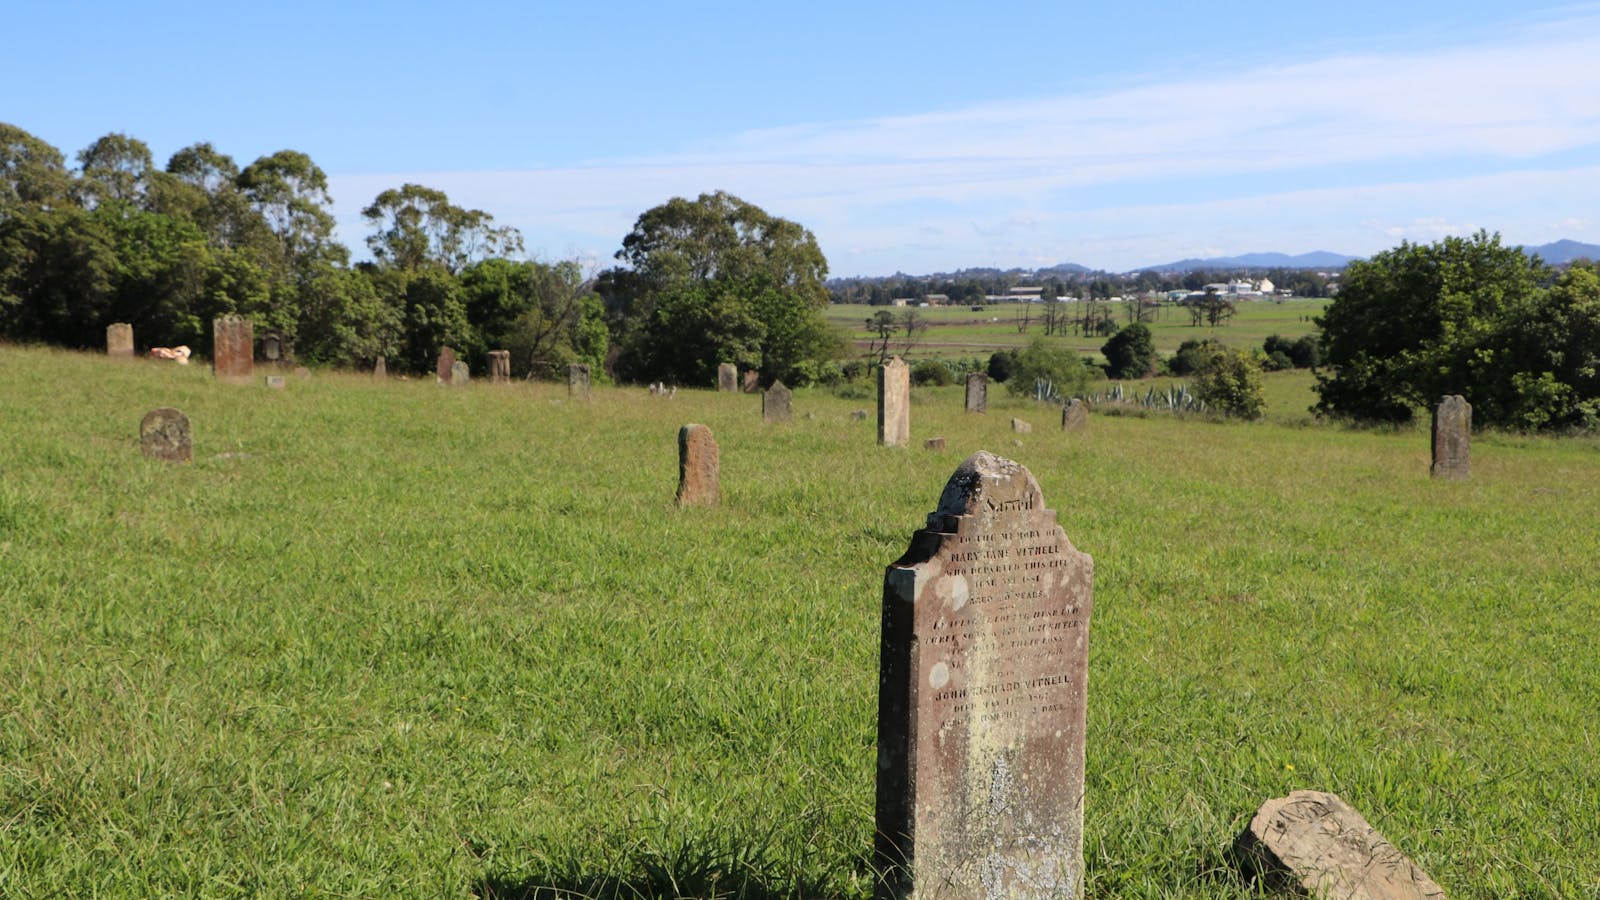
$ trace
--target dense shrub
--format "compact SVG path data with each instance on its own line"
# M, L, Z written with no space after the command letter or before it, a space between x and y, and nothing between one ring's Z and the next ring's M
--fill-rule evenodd
M1008 391L1014 395L1028 396L1034 393L1039 382L1048 382L1061 397L1069 397L1083 393L1089 383L1100 376L1100 370L1088 363L1069 349L1054 346L1046 338L1038 337L1016 355L1015 367L1010 379L1006 383Z
M1222 344L1210 339L1190 339L1182 342L1175 354L1166 364L1167 371L1174 376L1190 375L1199 369L1212 355L1223 350Z
M955 374L945 362L938 360L922 360L912 366L910 377L912 384L922 386L941 386L953 384L956 380Z
M1221 350L1212 354L1194 374L1193 385L1195 395L1212 409L1225 415L1247 419L1255 419L1261 416L1265 407L1261 365L1250 352Z
M1018 356L1018 352L1014 350L1004 350L993 353L990 357L985 370L992 382L1003 383L1011 379L1016 370Z
M1101 348L1107 360L1106 372L1109 377L1125 379L1140 378L1153 374L1157 357L1152 335L1148 326L1139 321L1128 325L1111 337Z
M1288 365L1279 365L1278 368L1310 368L1320 364L1321 356L1317 336L1308 334L1293 340L1275 334L1270 336L1264 341L1262 351L1270 360L1279 354L1287 361Z

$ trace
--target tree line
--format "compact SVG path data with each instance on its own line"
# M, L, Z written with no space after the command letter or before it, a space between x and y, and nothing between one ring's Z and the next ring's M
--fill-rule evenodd
M209 355L212 319L228 314L244 315L300 362L355 367L383 358L394 371L429 372L443 345L481 366L489 349L510 349L514 376L542 376L581 361L625 379L710 384L719 361L804 383L838 352L839 340L821 321L827 263L810 231L725 193L673 199L642 214L616 255L620 265L591 278L577 261L542 262L525 259L522 236L483 211L455 206L444 192L412 183L384 191L362 210L371 260L352 263L350 250L335 240L327 175L303 152L282 150L242 166L208 142L184 147L158 168L146 143L124 134L107 134L77 154L72 168L59 150L16 126L0 122L0 338L86 349L103 347L107 324L130 322L141 347L187 345Z

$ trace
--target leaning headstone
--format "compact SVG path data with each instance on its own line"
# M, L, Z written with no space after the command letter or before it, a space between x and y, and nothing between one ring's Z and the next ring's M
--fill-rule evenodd
M895 898L1080 898L1084 892L1082 851L1088 632L1092 600L1092 559L1073 547L1026 467L980 450L955 469L925 527L913 534L908 551L885 571L880 652L875 852L881 878L878 896Z
M743 393L755 393L760 390L760 372L751 370L743 373L742 386Z
M778 380L766 391L762 395L762 417L765 422L788 422L792 420L792 392Z
M878 444L885 446L902 447L909 445L909 393L910 389L909 366L896 355L878 369Z
M1445 900L1444 890L1378 832L1357 812L1335 794L1303 790L1264 803L1235 842L1233 854L1247 874L1272 888L1315 897L1345 900Z
M490 383L495 384L508 384L511 378L510 361L510 352L506 350L489 351L490 369Z
M114 358L122 358L131 359L134 355L133 331L131 323L113 323L106 328L107 356Z
M470 370L468 364L463 360L456 360L451 368L451 373L450 384L453 386L464 386L470 382Z
M1087 406L1081 399L1073 398L1063 407L1061 427L1063 431L1076 433L1085 430L1087 423Z
M689 424L681 427L678 438L680 455L680 480L676 497L679 506L716 506L720 501L720 470L719 449L709 428L699 424Z
M573 364L568 366L568 376L569 398L585 401L589 400L590 386L590 367L583 364Z
M189 419L176 408L165 407L152 410L141 421L140 428L141 450L146 456L174 462L191 462L193 457L192 437Z
M373 372L373 377L380 380L386 378L386 361L385 357L380 355L376 359Z
M732 363L720 363L718 369L718 380L717 384L719 392L733 392L737 390L737 366Z
M1431 477L1436 479L1469 480L1471 420L1471 405L1461 395L1446 395L1436 408L1433 416Z
M1016 418L1012 418L1011 423L1014 432L1022 434L1031 433L1031 424L1023 420Z
M284 390L286 387L286 380L285 376L279 375L268 375L265 379L266 386L271 389Z
M931 451L943 451L946 447L946 442L944 437L935 437L924 440L924 449Z
M217 379L235 383L248 383L254 380L254 351L253 322L235 315L229 315L213 320L213 374Z
M436 365L436 378L438 383L446 385L450 384L452 380L456 358L455 351L450 346L445 346L440 351Z
M968 375L966 380L965 407L966 412L986 413L988 378L987 374L974 372Z

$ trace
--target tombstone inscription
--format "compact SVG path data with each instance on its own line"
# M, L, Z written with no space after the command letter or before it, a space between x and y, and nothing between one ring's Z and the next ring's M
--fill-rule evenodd
M1271 888L1318 897L1336 897L1342 900L1446 900L1444 890L1337 795L1317 791L1300 790L1264 803L1235 842L1232 852L1247 874Z
M1082 836L1088 627L1092 601L1092 559L1073 548L1026 467L980 450L953 473L925 527L913 535L908 551L885 571L881 630L875 857L880 870L879 898L1078 898L1083 892Z

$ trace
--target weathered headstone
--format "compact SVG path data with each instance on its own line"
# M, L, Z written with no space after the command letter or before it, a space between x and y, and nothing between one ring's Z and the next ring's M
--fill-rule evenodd
M455 351L450 346L444 346L440 352L436 364L436 378L438 383L446 385L451 384L456 358Z
M737 390L737 366L733 363L720 363L718 369L718 392L733 392Z
M680 455L680 479L676 497L678 505L717 506L720 501L720 468L719 449L709 428L699 424L689 424L681 427L678 438Z
M792 420L792 392L778 380L766 391L762 395L762 417L765 422L788 422Z
M490 369L490 380L492 384L509 384L511 379L510 352L506 350L489 351Z
M1079 898L1083 891L1082 835L1088 630L1092 601L1092 559L1073 547L1026 467L980 450L955 469L925 527L913 534L908 551L885 571L881 631L875 852L881 876L878 896L886 898Z
M569 398L585 401L589 400L590 388L590 369L588 365L580 364L573 364L568 366L568 376Z
M286 380L285 376L279 375L266 375L265 380L266 386L271 389L284 390L286 387Z
M1012 418L1011 423L1014 432L1024 434L1032 432L1031 424L1018 418Z
M453 386L464 386L470 383L470 370L468 364L463 360L458 359L452 364L450 383Z
M897 355L878 369L878 444L885 446L902 447L909 445L909 394L910 390L909 367Z
M373 377L380 380L386 378L386 361L385 357L380 355L376 359L373 371Z
M943 451L946 447L946 442L944 437L935 437L924 440L924 449L932 451Z
M745 393L757 393L760 389L760 374L758 371L750 370L744 373L742 379L742 391Z
M131 323L113 323L107 327L106 333L107 349L107 355L113 358L123 358L130 359L134 357L133 329Z
M1233 853L1246 873L1273 888L1315 897L1345 900L1445 900L1444 890L1378 832L1357 812L1335 794L1303 790L1264 803L1234 844Z
M282 359L283 351L283 342L281 336L275 333L269 333L262 338L262 357L265 361L276 363Z
M140 428L141 450L146 456L174 462L191 462L193 457L192 437L190 423L187 417L176 408L165 407L152 410L141 421Z
M235 315L229 315L213 320L213 374L217 379L235 383L248 383L254 380L254 349L253 322Z
M969 373L966 380L965 403L966 412L986 413L988 377L986 373Z
M1086 404L1080 399L1074 397L1063 407L1061 427L1063 431L1072 432L1081 432L1086 428L1088 413Z
M1461 395L1446 395L1435 409L1433 419L1431 477L1438 479L1459 480L1468 480L1470 475L1470 464L1471 406Z

